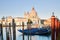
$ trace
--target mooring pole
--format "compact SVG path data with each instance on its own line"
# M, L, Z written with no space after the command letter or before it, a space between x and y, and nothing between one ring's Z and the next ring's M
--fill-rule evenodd
M56 40L58 40L57 37L58 39L59 27L59 19L57 18L56 17L55 21L56 33Z
M11 23L9 23L9 32L10 36L9 34L10 40L12 40L11 29Z
M9 26L8 28L6 23L6 40L10 40L9 35Z
M58 32L58 19L56 17L55 21L55 25L56 35L56 40L57 40Z
M22 26L23 34L23 40L24 40L24 22L22 22Z
M6 40L7 40L7 24L5 24L6 26Z
M16 20L12 19L12 23L13 31L13 40L16 40L16 26L15 21Z
M60 25L59 20L58 23L58 33L59 31L60 27L59 29Z
M3 40L3 29L2 24L0 24L1 30L1 40Z
M28 34L29 32L29 24L27 24ZM28 35L28 40L29 40L29 33Z
M51 18L51 24L52 36L51 34L52 40L55 40L55 20L54 11L53 14Z
M27 23L28 35L28 40L29 40L29 34L30 36L30 40L31 40L31 26L32 22L29 18Z
M31 40L31 23L30 26L30 30L29 28L30 32L30 40Z
M30 40L31 40L31 24L29 23L27 24L28 32L28 40L29 40L29 34L30 36Z
M60 31L60 20L59 22L59 33Z

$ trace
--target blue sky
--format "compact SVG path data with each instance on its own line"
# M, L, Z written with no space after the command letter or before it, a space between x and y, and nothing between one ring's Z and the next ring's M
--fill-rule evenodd
M2 18L2 16L6 16L4 17L8 16L17 17L15 16L21 17L25 16L24 15L25 10L27 13L29 11L30 12L32 7L34 6L35 10L36 10L38 15L40 18L45 18L43 19L48 18L50 18L52 14L52 12L54 12L56 16L60 19L60 0L0 0L0 18Z

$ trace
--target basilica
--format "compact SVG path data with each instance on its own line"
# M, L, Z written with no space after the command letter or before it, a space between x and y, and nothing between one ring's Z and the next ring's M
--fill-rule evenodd
M51 20L50 19L44 20L40 19L35 9L34 8L33 6L30 12L24 12L24 17L14 17L16 25L22 25L22 23L23 21L26 26L27 24L28 19L30 19L33 23L33 25L37 27L43 25L50 25ZM13 17L11 16L9 16L5 18L3 24L8 23L6 24L11 23L12 23L12 21ZM1 19L0 22L2 21Z

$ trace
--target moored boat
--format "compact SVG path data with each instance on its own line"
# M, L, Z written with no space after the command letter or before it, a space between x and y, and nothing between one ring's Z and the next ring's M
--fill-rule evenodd
M44 35L52 33L51 32L51 30L47 28L32 28L30 29L18 30L19 32L23 33L23 31L25 35L29 35L27 34L32 35Z

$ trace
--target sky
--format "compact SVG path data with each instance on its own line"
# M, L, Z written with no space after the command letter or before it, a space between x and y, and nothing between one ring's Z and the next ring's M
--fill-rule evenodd
M24 16L24 12L30 12L32 8L33 7L34 7L38 15L41 19L50 18L52 14L53 11L55 14L55 16L58 16L56 17L60 19L60 0L0 0L0 17L1 19L4 15L6 18L6 16L19 17L23 17Z

